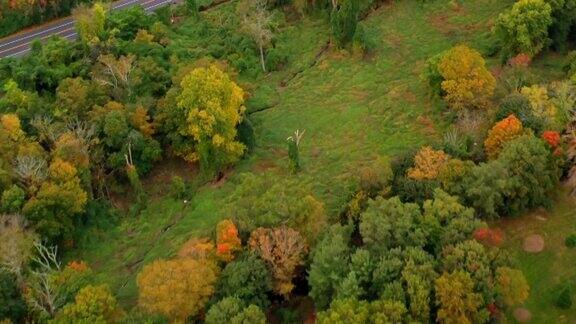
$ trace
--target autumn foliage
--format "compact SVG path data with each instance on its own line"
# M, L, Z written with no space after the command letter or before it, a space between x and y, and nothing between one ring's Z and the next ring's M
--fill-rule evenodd
M216 251L217 256L223 260L228 262L234 259L234 253L241 249L241 241L238 235L238 230L234 223L230 220L227 219L222 221L217 224Z
M304 237L297 231L287 227L284 226L272 229L264 228L259 228L253 231L250 238L249 243L250 248L258 254L267 264L274 279L274 289L277 293L286 297L290 294L294 286L292 282L297 267L303 264L305 256L308 250Z
M542 135L542 139L553 149L557 148L560 145L561 141L561 137L558 131L544 131Z
M510 115L510 116L496 123L490 131L489 130L488 136L484 143L486 152L489 158L493 159L497 158L503 147L505 143L519 136L523 133L523 127L521 122L515 115Z
M176 259L174 260L158 260L144 267L137 279L139 291L139 305L148 312L162 314L174 322L184 322L187 317L197 315L204 307L214 292L214 286L218 273L218 268L211 262L188 259Z
M487 227L483 227L476 230L473 234L474 238L479 242L487 246L497 247L501 245L504 239L504 235L502 231L498 229L491 229Z
M414 159L415 159L414 167L408 170L408 177L417 180L432 180L437 178L439 174L449 161L450 156L441 150L435 150L428 146L426 146L419 150Z
M443 79L441 83L441 87L444 94L444 98L450 107L455 110L460 110L466 108L481 108L486 107L493 94L495 87L495 79L485 66L485 62L480 53L464 45L460 45L453 48L443 55L438 65L438 69Z

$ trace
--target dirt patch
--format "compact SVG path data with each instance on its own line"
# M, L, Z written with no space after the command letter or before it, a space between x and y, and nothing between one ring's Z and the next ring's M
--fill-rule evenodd
M545 244L544 240L542 236L537 234L536 234L526 237L523 243L523 250L526 252L533 253L537 253L543 251Z
M178 158L167 158L156 164L150 173L143 180L143 185L146 192L148 194L152 197L164 196L170 188L172 176L178 176L186 181L190 181L198 175L199 172L198 163L190 163Z
M526 323L530 321L532 317L532 316L531 312L527 309L522 307L518 307L520 308L516 308L513 312L513 315L516 320L521 323Z

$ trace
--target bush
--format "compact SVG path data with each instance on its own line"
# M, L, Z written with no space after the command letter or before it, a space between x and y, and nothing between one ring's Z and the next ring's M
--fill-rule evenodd
M551 6L543 0L520 0L514 4L511 10L500 15L496 23L495 31L501 43L504 56L507 58L523 53L533 56L542 51L549 41L548 36L548 28L552 23L552 19L551 15L552 11Z
M567 309L571 308L572 304L571 291L570 286L565 286L561 291L556 300L555 303L556 306L562 309Z
M344 47L351 43L355 35L358 22L359 11L360 9L358 0L344 0L338 7L332 10L331 15L331 25L332 35L336 43L340 47Z
M570 234L570 235L566 237L565 242L566 247L571 248L572 248L576 247L576 234Z
M531 128L537 134L543 130L545 126L544 120L535 116L532 112L530 101L524 96L518 93L513 93L504 98L501 102L498 111L496 112L495 119L499 121L511 115L515 115L522 123L523 126Z
M180 177L178 176L173 176L171 180L171 193L175 200L176 199L182 199L186 196L186 192L187 190L185 181Z

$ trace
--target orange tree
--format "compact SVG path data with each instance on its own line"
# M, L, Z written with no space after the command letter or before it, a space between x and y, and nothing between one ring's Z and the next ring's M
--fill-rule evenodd
M489 158L493 159L497 158L503 147L505 143L519 136L523 133L523 127L521 122L515 115L511 115L506 118L496 123L493 127L489 132L487 138L484 143L486 152Z

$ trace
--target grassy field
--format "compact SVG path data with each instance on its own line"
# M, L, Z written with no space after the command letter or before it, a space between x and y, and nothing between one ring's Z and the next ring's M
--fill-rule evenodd
M239 164L224 184L203 186L189 203L158 196L151 200L148 208L135 218L122 218L117 224L90 228L67 257L85 260L92 265L96 281L108 283L125 306L133 305L137 296L135 277L143 265L155 259L174 255L182 243L191 237L211 235L216 223L227 215L222 213L222 201L234 186L234 180L239 172L259 173L272 168L279 178L288 176L287 167L286 139L295 129L306 130L301 150L304 169L300 177L315 182L315 194L326 203L328 210L333 216L348 196L348 185L354 178L359 166L378 155L392 155L438 139L446 125L442 120L442 103L430 97L426 85L421 78L426 59L460 42L465 42L483 51L488 49L490 42L490 28L494 17L514 1L488 0L466 1L456 7L443 0L425 4L414 0L404 0L384 5L361 22L368 37L375 46L373 52L364 57L331 49L321 52L328 40L328 29L324 20L305 20L282 27L280 44L289 54L289 63L285 70L248 81L252 84L253 102L263 103L266 109L249 114L256 127L258 147L253 155ZM222 6L215 10L231 10L231 4ZM217 13L213 11L205 13L208 17Z
M554 303L561 289L566 285L572 285L572 299L576 298L575 290L576 286L576 269L574 261L576 260L576 249L570 249L565 246L564 241L567 235L576 233L576 204L573 198L567 197L561 192L555 202L553 209L549 211L539 210L520 217L499 222L495 225L502 226L506 235L505 246L514 256L518 266L526 276L531 288L531 294L524 306L532 312L532 323L572 323L576 317L576 306L566 311L555 307ZM545 250L539 253L531 254L523 251L522 246L524 238L533 234L538 234L543 236L545 243Z

